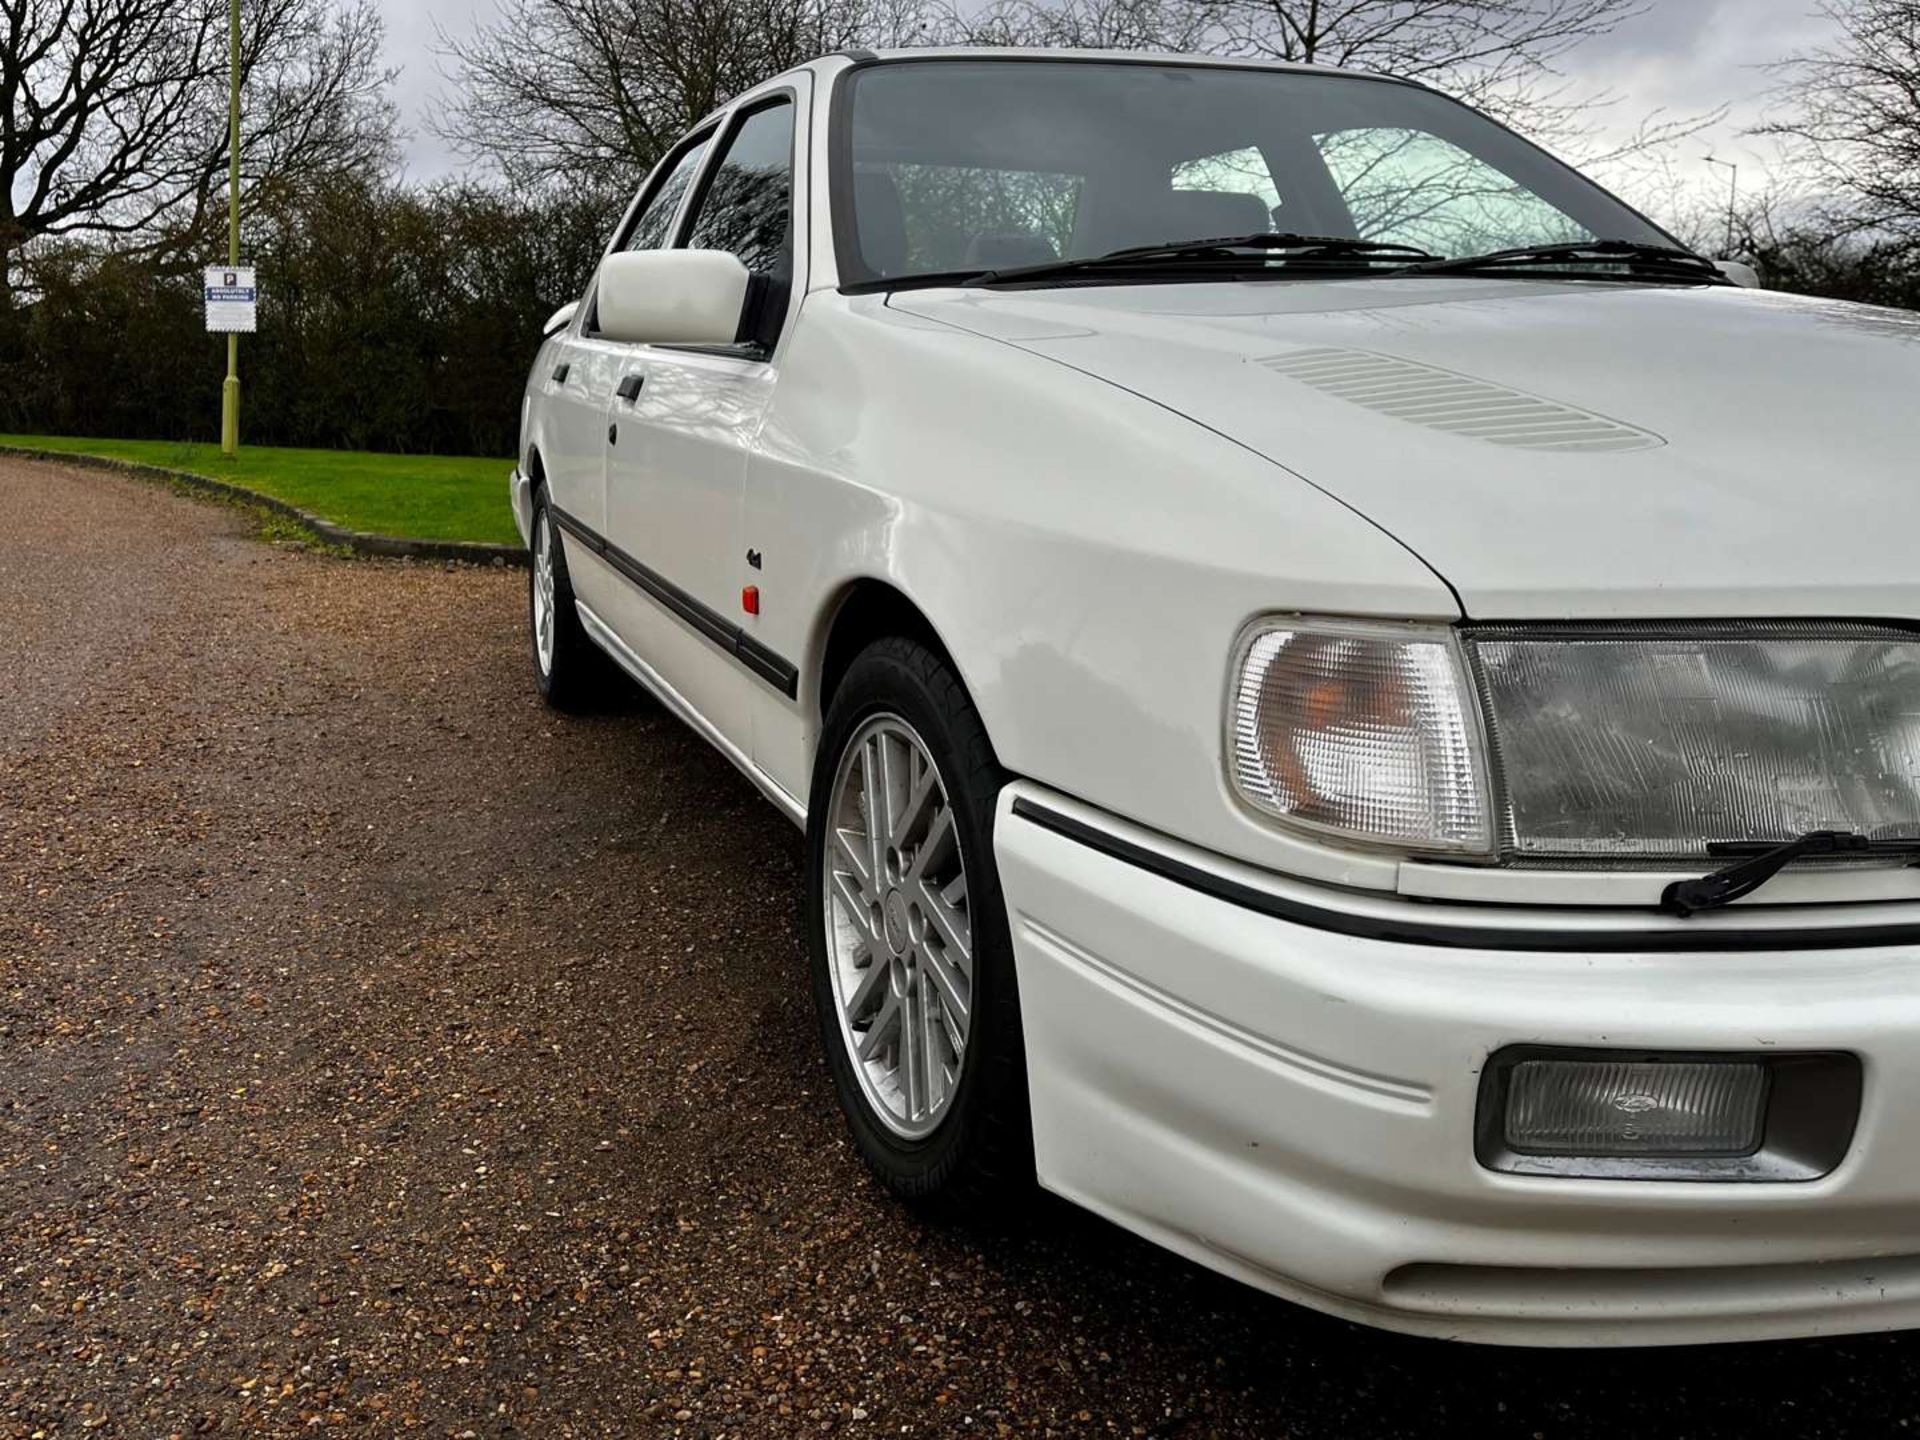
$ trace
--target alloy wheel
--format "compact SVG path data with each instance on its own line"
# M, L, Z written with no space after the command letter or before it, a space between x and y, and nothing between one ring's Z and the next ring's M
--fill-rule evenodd
M554 663L556 618L555 599L556 587L551 528L547 510L542 505L535 514L532 557L531 616L538 665L543 675L551 675Z
M965 861L949 796L928 748L913 728L896 714L872 717L858 730L839 760L831 791L823 871L828 956L841 1034L863 1093L878 1119L895 1134L914 1141L932 1135L948 1113L963 1074L973 997L973 943Z

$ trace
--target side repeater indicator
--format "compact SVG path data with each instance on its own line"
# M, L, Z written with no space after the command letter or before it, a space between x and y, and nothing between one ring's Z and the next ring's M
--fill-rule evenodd
M741 596L743 610L747 615L756 616L760 614L760 592L758 586L749 585L743 588Z

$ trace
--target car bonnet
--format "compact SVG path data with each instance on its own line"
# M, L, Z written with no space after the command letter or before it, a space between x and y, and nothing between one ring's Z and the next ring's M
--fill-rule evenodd
M1920 517L1920 315L1732 289L1449 277L897 292L892 305L1072 366L1221 433L1350 505L1417 552L1456 589L1467 615L1485 619L1871 616L1920 619L1920 572L1911 542ZM1235 524L1228 515L1188 522Z

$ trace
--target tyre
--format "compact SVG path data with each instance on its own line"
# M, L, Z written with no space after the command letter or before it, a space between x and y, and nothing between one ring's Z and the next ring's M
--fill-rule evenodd
M900 1197L968 1211L1016 1196L1031 1185L1033 1170L1025 1065L1013 952L990 843L994 806L1003 778L981 719L950 667L928 647L904 638L877 640L852 663L829 708L812 782L808 832L809 949L815 1002L833 1083L860 1153L883 1182Z
M588 709L604 698L610 676L608 659L587 636L578 615L566 563L562 534L553 522L543 488L533 492L531 524L531 562L529 568L529 617L536 684L543 698L556 709L571 712Z

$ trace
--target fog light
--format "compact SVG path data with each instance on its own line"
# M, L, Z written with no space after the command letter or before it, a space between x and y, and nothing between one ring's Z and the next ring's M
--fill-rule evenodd
M1737 1183L1790 1183L1817 1180L1838 1168L1852 1145L1861 1105L1863 1069L1859 1057L1841 1052L1748 1052L1612 1050L1515 1044L1490 1055L1481 1071L1474 1137L1479 1164L1498 1173L1557 1179L1657 1180Z
M1505 1144L1517 1154L1545 1156L1710 1158L1747 1156L1759 1150L1764 1135L1768 1072L1761 1063L1572 1060L1536 1059L1514 1065L1509 1079L1504 1124Z

